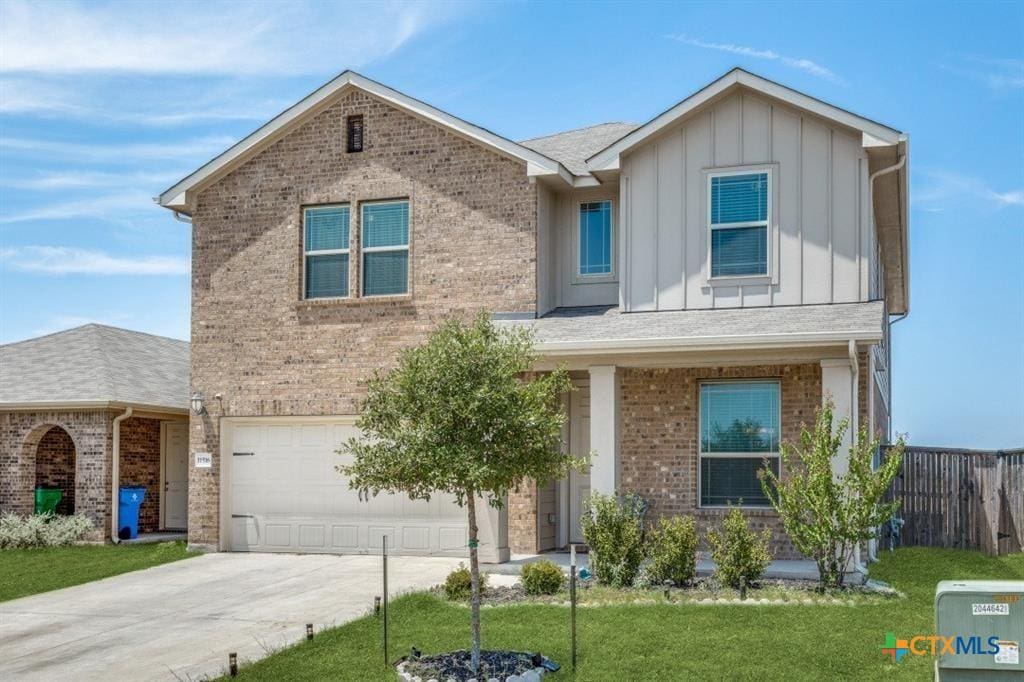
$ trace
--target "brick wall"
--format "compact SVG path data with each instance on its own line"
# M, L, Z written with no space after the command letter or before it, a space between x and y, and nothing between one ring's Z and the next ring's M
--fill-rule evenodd
M74 499L75 495L75 447L71 436L61 427L53 427L44 434L37 447L35 469L35 488L59 488L62 493L62 498L56 509L57 513L63 515L73 514L75 509Z
M355 90L201 193L193 217L192 337L192 384L206 395L209 414L192 418L190 449L214 453L213 468L190 471L190 543L213 546L218 542L218 416L355 414L364 389L359 384L376 368L392 365L400 349L418 342L444 318L486 308L493 311L530 312L535 310L536 190L527 177L524 163L508 159L403 112L364 93ZM301 207L307 204L349 202L351 209L351 248L359 248L359 202L389 198L410 199L410 295L383 300L301 301ZM344 119L352 113L365 116L365 151L348 155L344 150ZM359 258L351 257L350 292L358 296Z
M782 440L797 443L802 424L812 425L816 409L821 403L821 371L819 363L792 365L718 368L626 369L622 373L622 399L621 486L623 490L638 493L651 503L650 518L684 514L694 516L701 531L712 525L719 525L727 510L698 508L698 433L699 381L706 379L760 378L778 378L781 383ZM772 550L777 558L796 558L798 554L784 534L779 519L772 510L746 510L754 529L769 528L773 531Z
M159 530L160 467L160 420L154 419L132 417L123 421L120 426L120 486L144 486L147 490L145 498L140 510L139 525L139 532L151 532Z
M538 542L537 520L538 506L538 491L536 483L531 480L527 480L517 490L510 492L507 499L508 509L508 539L510 551L514 553L524 553L533 554L539 551Z

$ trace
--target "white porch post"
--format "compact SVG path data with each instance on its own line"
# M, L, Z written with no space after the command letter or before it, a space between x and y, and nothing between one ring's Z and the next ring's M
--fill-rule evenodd
M849 420L849 426L843 438L839 453L833 463L833 472L837 477L846 473L848 466L848 451L853 442L856 425L856 395L855 370L849 358L821 360L822 376L822 404L831 399L834 405L833 416L835 426L844 417Z
M496 508L490 505L487 497L479 496L476 501L477 521L479 536L479 558L482 563L503 563L510 560L510 549L508 543L508 511L507 498L501 508Z
M593 456L590 474L591 492L614 496L619 488L620 395L620 376L615 365L590 366L590 445Z

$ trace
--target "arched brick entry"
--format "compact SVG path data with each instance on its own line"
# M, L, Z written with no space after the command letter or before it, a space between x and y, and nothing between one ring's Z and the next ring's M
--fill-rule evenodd
M76 451L74 442L70 434L61 426L53 426L42 435L37 446L35 456L35 488L48 488L61 490L62 498L56 510L57 514L66 515L75 514Z

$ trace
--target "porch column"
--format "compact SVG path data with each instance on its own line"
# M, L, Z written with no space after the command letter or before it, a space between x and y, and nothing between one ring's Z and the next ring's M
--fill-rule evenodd
M591 491L607 495L616 495L619 486L620 474L619 450L620 442L620 376L615 365L593 366L589 367L590 383L590 446L593 459L590 474Z
M503 563L510 560L510 549L508 543L508 506L507 499L501 508L496 508L490 505L486 497L481 496L476 499L476 508L479 543L479 560L484 563Z
M837 477L846 473L848 466L848 451L853 442L855 431L857 427L855 411L856 403L856 371L849 358L821 360L822 376L822 400L823 406L830 398L834 404L833 417L834 426L844 417L849 420L849 426L843 438L838 455L833 462L833 472Z

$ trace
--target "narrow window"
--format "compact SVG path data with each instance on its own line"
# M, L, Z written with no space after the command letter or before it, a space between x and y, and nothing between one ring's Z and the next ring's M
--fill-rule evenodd
M375 296L406 294L408 289L409 226L409 205L407 201L363 204L362 212L363 296Z
M768 466L777 474L779 469L780 387L777 381L728 381L700 384L700 502L702 506L718 506L741 503L745 506L768 506L769 502L761 487L758 472Z
M304 296L308 299L338 297L347 297L349 292L349 206L321 206L306 208L303 213L304 229Z
M363 115L349 115L346 120L347 126L347 152L361 152L363 149L363 134L364 130L363 119Z
M578 242L579 242L579 261L578 274L583 277L608 275L612 274L613 253L612 206L610 200L580 203Z
M767 172L756 173L724 174L710 176L710 187L711 277L768 275L769 176Z

